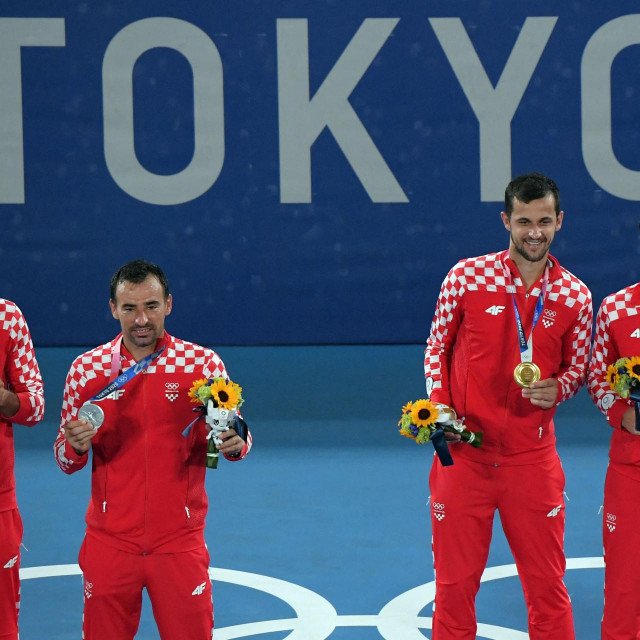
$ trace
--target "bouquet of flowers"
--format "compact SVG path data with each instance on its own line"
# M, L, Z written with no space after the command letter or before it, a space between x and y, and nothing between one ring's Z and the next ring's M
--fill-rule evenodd
M619 358L614 364L608 366L606 373L606 379L611 389L615 391L623 398L630 398L636 402L640 401L640 356L628 357Z
M210 429L207 435L208 445L206 464L208 468L217 468L219 453L217 446L223 442L218 435L236 425L237 419L237 410L243 404L242 389L238 384L221 377L213 377L215 378L195 380L188 394L192 403L201 403L201 406L193 410L200 410L205 417L206 422Z
M428 442L438 430L459 434L463 441L476 448L481 446L484 433L469 431L464 425L462 420L458 420L454 409L446 405L432 402L426 399L420 399L414 402L407 403L402 410L402 416L398 424L401 428L399 432L403 435L413 439L420 444Z

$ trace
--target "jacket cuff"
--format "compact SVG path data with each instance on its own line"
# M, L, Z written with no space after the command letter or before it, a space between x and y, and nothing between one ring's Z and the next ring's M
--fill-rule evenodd
M430 396L429 401L447 405L451 407L452 405L450 394L446 391L442 389L433 389Z
M617 429L622 428L622 419L625 412L634 405L629 400L619 399L614 402L614 404L606 411L606 416L607 420L612 427Z
M15 394L17 395L19 400L19 407L17 412L11 417L7 418L10 422L22 425L31 425L36 423L38 421L33 419L37 409L32 405L30 392L20 392Z
M86 464L87 457L88 455L88 451L81 455L77 454L71 445L65 440L65 454L64 454L67 459L75 464L79 464L82 465Z

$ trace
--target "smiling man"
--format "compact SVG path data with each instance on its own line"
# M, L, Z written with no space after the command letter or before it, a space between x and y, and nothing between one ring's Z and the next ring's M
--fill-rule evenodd
M165 319L172 311L172 298L166 276L158 266L138 259L120 268L111 280L109 305L114 318L120 322L121 333L111 341L76 358L71 367L65 384L60 431L54 447L57 463L65 473L73 473L86 466L89 448L93 450L91 499L86 516L87 528L79 559L84 579L83 639L88 640L133 640L139 625L143 587L147 589L162 640L211 640L213 617L210 581L208 575L209 555L203 540L207 502L204 486L208 428L202 419L186 435L182 434L195 417L188 393L196 379L228 377L222 360L211 350L173 337L164 330ZM245 457L251 446L251 435L243 427L242 438L234 428L222 433L219 451L232 461Z
M563 549L564 527L564 474L556 451L553 418L556 405L575 394L585 379L589 355L592 317L591 294L584 284L561 266L548 252L555 234L561 228L564 215L559 206L559 191L554 181L536 172L515 178L507 187L502 221L510 235L509 250L463 260L452 269L443 282L423 362L430 400L452 406L471 431L485 432L480 449L459 443L460 436L447 434L455 465L443 467L437 457L433 461L430 477L434 563L436 582L432 640L474 640L476 636L475 599L488 556L495 510L500 513L501 522L516 561L527 604L529 636L533 640L573 640L574 632L570 601L563 580L566 562Z

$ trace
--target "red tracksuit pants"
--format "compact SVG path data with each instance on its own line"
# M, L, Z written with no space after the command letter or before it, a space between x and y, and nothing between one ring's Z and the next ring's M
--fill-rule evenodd
M206 547L181 553L133 554L105 545L87 535L80 551L79 562L84 578L83 640L133 640L139 625L142 600L142 589L146 587L151 603L161 640L211 640L213 628L213 609L210 578L208 574L209 556Z
M17 509L0 512L0 640L18 640L18 617L20 602L20 583L19 578L20 556L20 546L22 539L23 530L21 518Z
M499 511L502 525L517 566L528 611L528 629L531 640L571 640L575 639L570 599L563 581L566 565L563 548L564 526L564 475L559 458L531 465L497 467L468 461L457 455L454 466L444 467L434 458L430 479L434 564L436 583L432 640L476 640L475 599L488 556L495 510Z
M615 465L610 465L607 471L604 497L603 534L605 569L605 600L602 624L602 640L640 640L640 556L636 549L636 541L640 531L640 510L638 506L640 491L640 483L615 469Z

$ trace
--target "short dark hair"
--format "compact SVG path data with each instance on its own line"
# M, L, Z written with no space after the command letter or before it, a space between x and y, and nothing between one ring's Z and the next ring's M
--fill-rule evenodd
M111 279L110 284L110 297L112 301L116 302L116 289L120 283L127 282L138 284L143 282L150 276L156 277L162 286L165 300L169 297L169 286L167 278L161 268L152 263L139 259L130 262L124 265L117 270Z
M554 181L540 173L534 172L516 177L509 183L505 191L505 212L510 217L513 210L513 200L515 198L524 203L528 203L534 200L545 197L549 194L554 195L556 216L560 211L560 195L558 187Z

